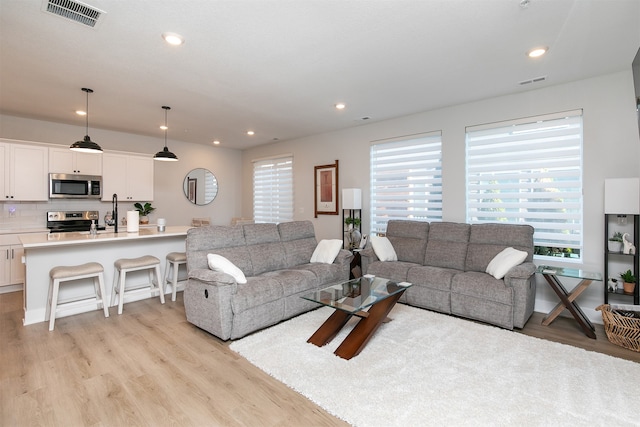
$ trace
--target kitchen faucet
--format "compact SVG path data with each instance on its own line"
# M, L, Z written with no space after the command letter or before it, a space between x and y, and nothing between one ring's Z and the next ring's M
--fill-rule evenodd
M117 204L118 200L117 195L115 192L112 197L112 207L114 222L114 233L118 233L118 208Z

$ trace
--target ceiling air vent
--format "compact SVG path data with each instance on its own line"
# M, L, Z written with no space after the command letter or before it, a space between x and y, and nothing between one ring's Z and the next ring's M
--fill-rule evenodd
M90 27L94 28L101 22L100 19L106 12L78 1L64 0L43 0L43 5L42 10Z
M540 76L542 77L531 78L533 79L526 80L519 82L519 86L520 84L521 86L545 81L547 78L547 76Z

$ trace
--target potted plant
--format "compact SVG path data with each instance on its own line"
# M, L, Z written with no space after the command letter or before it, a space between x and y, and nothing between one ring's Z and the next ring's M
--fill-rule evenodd
M150 205L152 204L148 202L147 202L142 205L142 204L138 202L134 204L134 208L138 211L140 216L139 220L140 224L148 224L149 222L148 215L156 209Z
M620 273L620 276L623 281L623 289L625 293L629 294L633 294L635 287L637 279L630 269L623 273Z
M346 225L348 225L350 230L351 229L357 227L359 227L361 223L361 219L356 217L357 218L347 217L344 221ZM622 238L620 241L622 242Z
M621 232L615 232L612 237L609 238L608 243L608 250L611 252L621 252L623 247L623 236Z

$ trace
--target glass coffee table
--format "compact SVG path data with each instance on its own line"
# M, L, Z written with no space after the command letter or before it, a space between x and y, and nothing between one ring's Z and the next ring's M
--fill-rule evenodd
M351 280L325 288L303 296L302 298L336 309L335 311L307 341L320 347L328 343L333 339L352 316L360 318L359 322L334 352L338 356L344 359L350 359L359 354L371 337L382 323L390 320L387 316L406 289L413 285L406 282L400 283L383 278L367 276Z

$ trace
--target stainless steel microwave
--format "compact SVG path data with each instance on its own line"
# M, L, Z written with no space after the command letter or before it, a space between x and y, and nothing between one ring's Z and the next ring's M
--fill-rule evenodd
M100 199L102 196L102 176L86 175L62 174L52 173L49 176L49 199Z

